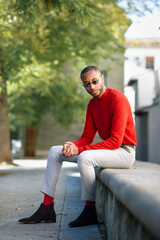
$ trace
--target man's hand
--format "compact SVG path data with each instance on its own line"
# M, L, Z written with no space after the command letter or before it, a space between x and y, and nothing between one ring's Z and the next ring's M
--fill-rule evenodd
M63 146L62 152L61 153L66 156L69 156L78 155L78 148L74 143L70 142L65 142L65 144Z

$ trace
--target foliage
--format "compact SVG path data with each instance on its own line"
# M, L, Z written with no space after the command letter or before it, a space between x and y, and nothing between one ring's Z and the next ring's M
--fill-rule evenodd
M96 4L93 0L87 1L41 1L43 0L35 1L31 0L25 1L11 0L13 1L0 1L0 7L2 11L0 24L2 29L1 34L1 67L4 73L1 72L1 80L8 81L10 118L11 126L14 127L21 125L25 126L34 125L38 127L41 117L48 111L52 111L57 122L66 125L73 122L78 113L84 109L86 96L79 85L78 77L80 69L89 64L96 64L100 58L111 58L115 51L123 51L122 43L123 41L123 35L129 23L124 10L116 5L114 1L98 1Z
M7 19L12 27L10 34L15 43L10 46L14 47L14 51L10 51L15 58L17 58L18 49L22 51L22 55L26 57L29 62L32 55L36 55L39 60L44 62L49 61L53 61L58 65L63 64L68 59L73 59L74 61L82 59L95 61L97 58L105 56L111 58L113 51L120 50L120 44L123 40L123 35L129 23L125 15L125 11L110 1L100 1L96 4L92 1L54 1L51 6L44 4L44 1L28 1L10 1L16 3L11 5L8 1L8 15L6 15ZM3 40L7 39L6 35ZM11 10L13 14L9 14ZM51 7L53 4L54 8Z
M57 76L56 71L52 70L51 66L49 63L38 65L36 61L30 65L25 66L17 75L18 83L14 81L10 84L8 88L9 94L9 106L10 110L9 115L10 117L11 127L13 130L17 127L22 126L27 126L32 125L38 128L41 122L41 118L48 112L53 112L54 118L56 122L61 124L65 126L69 126L75 119L76 115L82 116L83 108L84 110L86 100L86 96L80 92L79 80L77 78L71 79L73 78L69 75L61 73Z
M150 13L155 9L160 9L160 0L144 0L146 1L142 0L120 0L118 1L120 6L124 8L125 8L126 13L133 14L135 15L136 13L138 16L142 16L146 14L144 13L150 12Z
M72 122L80 110L84 108L86 99L79 85L77 74L85 65L93 64L97 64L100 58L113 58L115 52L119 51L123 51L123 36L130 23L126 17L126 13L124 9L120 7L121 3L125 4L127 11L138 11L137 6L147 7L149 6L141 1L136 5L136 1L128 0L124 1L110 0L99 0L95 2L94 0L67 0L16 0L6 1L0 0L0 26L1 30L0 61L0 91L6 88L6 81L8 81L9 93L9 103L11 126L14 127L21 125L27 126L31 124L38 126L41 118L47 111L52 111L57 122L67 125ZM157 1L152 1L153 3L157 4Z

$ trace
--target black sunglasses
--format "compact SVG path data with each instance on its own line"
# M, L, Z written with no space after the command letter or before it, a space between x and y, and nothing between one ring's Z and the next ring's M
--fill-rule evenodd
M92 85L90 84L96 85L99 81L100 80L95 80L90 83L83 84L84 87L87 88L85 87L90 87Z

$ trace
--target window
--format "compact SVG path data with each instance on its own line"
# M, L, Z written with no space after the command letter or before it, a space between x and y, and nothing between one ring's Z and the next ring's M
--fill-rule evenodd
M137 66L141 66L142 65L142 61L141 61L140 57L135 57L135 59Z
M149 69L154 69L154 57L146 57L146 68Z

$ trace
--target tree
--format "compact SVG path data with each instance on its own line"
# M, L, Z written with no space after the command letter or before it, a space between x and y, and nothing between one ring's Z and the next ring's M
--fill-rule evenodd
M10 108L9 117L10 115L11 128L14 129L21 126L27 128L26 135L26 141L25 148L24 152L26 156L34 156L35 154L37 139L38 130L41 123L42 117L49 111L53 113L54 118L57 123L67 126L72 123L77 116L81 117L86 101L86 95L82 94L79 87L79 82L77 78L72 79L72 77L66 73L59 73L59 75L55 77L55 72L48 63L39 65L35 61L34 64L25 67L18 75L19 79L18 84L14 82L9 85L9 104Z
M18 0L6 1L0 0L0 7L1 17L0 24L1 28L0 63L0 98L1 102L0 115L5 115L4 119L8 119L7 106L7 86L12 83L16 84L19 80L18 73L23 72L23 68L25 69L37 61L37 66L41 64L49 64L53 70L55 79L58 79L59 73L64 71L64 66L69 59L73 66L74 71L80 64L82 67L87 63L94 63L98 62L99 58L112 58L114 52L119 51L123 51L123 36L130 22L126 17L125 10L118 6L118 1L104 0L100 0L96 2L92 0L87 1L85 0L80 1L76 0L64 1L66 0L41 0L37 1L31 0ZM8 139L6 142L7 149L5 150L2 132L9 137L9 126L6 120L0 123L0 161L11 162L11 155L9 149L10 144ZM56 102L56 107L53 111L55 117L58 116L57 112L60 108L61 102ZM31 112L34 118L36 112L34 107ZM64 83L64 93L66 94L65 89L66 85ZM44 100L40 95L39 99ZM59 117L56 118L60 121Z
M5 162L11 163L12 161L10 147L10 137L9 126L8 115L7 94L7 83L11 76L15 67L18 71L18 69L22 63L20 56L23 52L24 50L20 48L20 43L17 42L13 35L14 29L13 24L12 23L14 18L13 15L6 10L7 6L1 0L0 2L0 8L1 12L0 19L0 162L4 161Z

